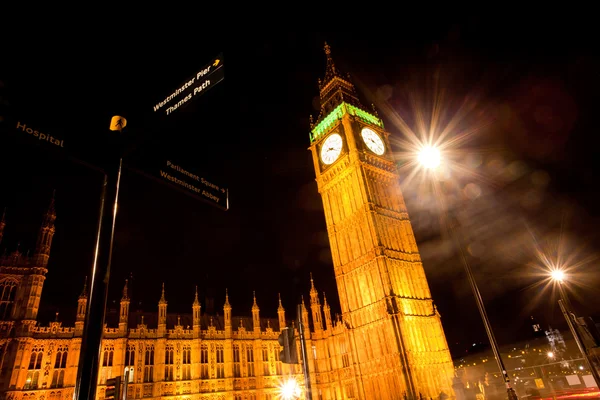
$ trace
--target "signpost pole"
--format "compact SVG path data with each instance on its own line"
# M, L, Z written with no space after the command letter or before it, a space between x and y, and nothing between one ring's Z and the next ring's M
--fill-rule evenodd
M108 290L112 252L122 165L120 137L116 141L116 146L108 147L111 152L106 159L104 167L105 175L100 200L100 212L97 233L94 259L91 272L91 283L88 298L88 303L79 359L77 377L74 394L74 400L90 400L95 399L98 381L98 373L101 354L101 344L104 328L105 312ZM121 126L117 135L121 135Z

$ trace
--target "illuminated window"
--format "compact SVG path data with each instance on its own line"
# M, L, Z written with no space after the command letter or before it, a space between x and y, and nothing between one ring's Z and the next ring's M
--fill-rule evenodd
M134 383L135 361L135 346L129 344L125 353L125 367L124 371L126 379L128 383Z
M114 349L111 345L111 347L106 346L104 350L103 355L102 366L105 367L112 367L113 365Z
M269 363L268 350L267 346L263 346L262 349L263 374L264 376L268 376L270 374L269 371Z
M247 364L247 368L248 376L252 376L251 377L255 376L254 359L254 354L252 346L252 344L248 345L247 344L246 352Z
M153 375L154 369L153 371L154 361L154 347L151 345L146 347L144 359L144 382L153 382Z
M24 389L37 389L38 387L39 378L41 367L43 355L43 348L39 347L34 347L31 352L28 373L24 387Z
M224 378L224 353L223 346L221 345L217 345L216 348L216 378L219 379Z
M53 375L52 374L51 388L64 387L64 379L65 371L67 363L67 348L59 347L56 353L55 360Z
M182 373L182 379L185 380L190 380L191 378L191 347L187 346L186 345L183 349L183 355L182 362L183 366Z
M165 361L164 380L167 381L171 381L175 378L173 378L174 360L174 350L172 345L167 345L165 352Z
M12 311L16 292L17 282L10 280L6 280L0 284L0 320L6 320L10 318Z
M276 374L278 375L282 375L282 363L280 360L280 352L276 350L276 351L273 352L276 368Z
M233 371L234 377L240 377L241 375L241 370L240 349L240 345L238 344L234 344L233 351Z
M207 345L203 345L201 346L200 357L200 378L203 379L207 379L209 376L209 364L208 349Z

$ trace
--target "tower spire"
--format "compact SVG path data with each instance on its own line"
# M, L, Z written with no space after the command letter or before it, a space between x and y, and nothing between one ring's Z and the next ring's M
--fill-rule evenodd
M195 291L195 296L193 304L194 306L199 305L200 305L200 304L198 296L198 288L196 284Z
M162 288L161 297L159 301L159 304L166 304L167 302L165 296L165 285L163 281L162 286Z
M326 66L324 80L319 79L320 101L321 111L317 119L317 123L322 120L338 106L343 103L348 103L363 110L367 110L361 103L355 88L348 76L344 77L336 67L331 54L331 48L326 42L324 47L326 58Z
M35 266L46 267L48 262L53 236L55 232L55 228L54 223L56 218L55 203L55 189L54 191L49 206L46 212L38 235L34 259Z

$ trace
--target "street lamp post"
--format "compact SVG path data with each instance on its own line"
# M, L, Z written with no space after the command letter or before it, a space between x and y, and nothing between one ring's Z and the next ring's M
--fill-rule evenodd
M464 268L479 311L493 352L499 369L502 375L506 387L508 400L518 400L516 393L510 384L510 379L502 359L500 353L492 328L487 315L481 295L459 239L450 228L452 238L459 253L462 264ZM434 146L429 146L423 148L419 154L418 159L421 166L427 169L433 169L438 167L441 162L441 157L439 151Z
M589 356L582 339L575 326L574 316L572 312L572 308L564 286L565 275L563 270L556 269L551 272L551 277L554 282L556 282L559 290L560 300L558 300L559 305L566 321L577 345L585 360L595 382L596 386L600 388L600 377L596 369Z

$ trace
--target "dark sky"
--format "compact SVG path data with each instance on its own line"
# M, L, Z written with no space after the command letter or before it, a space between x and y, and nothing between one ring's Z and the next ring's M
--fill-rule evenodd
M367 106L374 102L392 137L402 174L403 190L432 291L454 356L461 354L469 343L487 340L464 274L431 193L409 177L410 171L402 155L408 136L399 119L418 132L419 112L428 120L436 97L443 112L440 127L456 121L449 138L470 136L453 147L450 156L468 172L443 183L450 208L462 225L459 232L500 345L528 335L529 315L535 315L545 327L565 325L551 293L531 285L544 279L535 275L534 236L547 255L560 247L587 286L577 287L572 298L580 314L600 315L597 299L598 193L596 183L598 139L594 105L600 84L598 52L583 24L578 29L560 30L556 25L514 21L509 26L479 17L424 25L406 22L390 33L360 30L345 32L248 32L228 39L201 40L203 33L190 30L169 43L157 40L152 26L104 34L55 30L27 39L25 35L3 47L0 74L12 112L42 130L65 138L69 155L93 162L103 159L110 116L120 114L129 121L123 134L132 148L123 162L142 171L149 166L142 159L169 157L229 188L230 210L223 211L125 168L120 194L109 302L118 301L125 278L130 277L132 299L147 311L156 310L163 281L171 312L189 313L196 284L202 294L214 295L216 311L221 312L226 287L235 314L249 314L254 290L263 315L276 316L278 292L290 313L302 293L307 300L310 272L319 291L325 291L335 313L339 308L324 217L309 150L309 115L318 116L318 80L325 71L324 41L330 43L336 67L351 74ZM90 269L101 179L100 174L39 146L4 135L0 144L0 206L7 206L7 227L0 248L33 250L37 230L52 193L56 188L57 228L42 301L42 317L72 321L77 297ZM158 118L151 108L220 53L225 57L225 80L168 117ZM458 192L473 200L456 200Z

